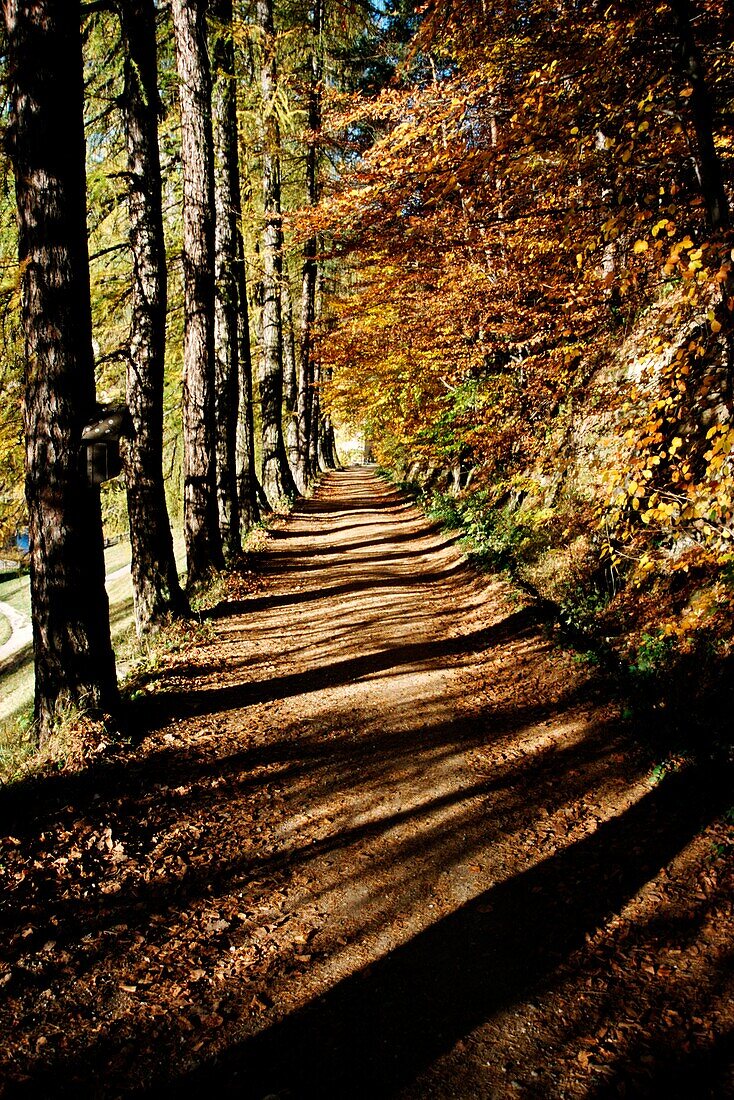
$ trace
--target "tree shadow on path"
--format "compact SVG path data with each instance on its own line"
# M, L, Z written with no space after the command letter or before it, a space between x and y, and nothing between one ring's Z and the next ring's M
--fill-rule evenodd
M701 768L669 777L622 815L604 824L593 834L488 891L402 945L370 967L347 978L321 998L170 1085L168 1092L160 1085L145 1095L170 1097L214 1090L218 1096L260 1099L268 1094L292 1098L391 1097L479 1024L531 993L552 984L554 972L600 926L681 850L702 825L713 819L726 804L730 792L724 777ZM690 1066L695 1083L680 1066L673 1095L705 1095L706 1067Z

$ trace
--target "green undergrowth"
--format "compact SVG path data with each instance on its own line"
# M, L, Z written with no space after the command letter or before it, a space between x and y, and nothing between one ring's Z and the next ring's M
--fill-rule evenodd
M40 748L34 723L32 702L25 702L0 722L0 785L6 785L31 775L60 770L73 770L95 755L100 748L125 737L127 706L155 692L158 678L190 648L208 643L214 636L214 627L210 619L212 611L236 595L247 595L255 583L255 558L267 545L267 526L263 523L252 528L245 537L243 552L230 568L213 574L189 592L192 617L167 620L143 638L138 638L132 618L132 599L120 600L112 606L111 622L122 704L120 718L100 725L87 715L72 711L62 714L53 734ZM32 696L33 666L28 658L18 673L30 680L26 699ZM4 688L10 684L9 674L4 677Z
M156 681L178 656L196 646L209 643L214 637L213 624L198 614L194 614L193 618L171 620L156 631L140 639L130 638L130 667L121 685L121 693L123 701L133 702L154 690ZM211 583L206 596L200 596L200 600L210 606L216 604L215 593L218 589L218 581Z
M517 484L475 489L458 494L423 489L417 484L404 482L399 486L417 500L429 517L444 528L461 532L464 551L478 568L502 572L552 614L559 642L572 650L574 662L599 669L613 678L623 699L622 714L647 731L651 741L660 741L661 759L677 752L732 753L731 715L734 704L732 626L734 622L734 566L716 570L685 565L655 572L640 569L634 558L612 571L602 558L591 514L583 501L560 497L551 508L543 503L543 496Z
M5 785L24 772L30 759L37 753L33 723L32 707L28 706L16 714L0 723L0 785Z

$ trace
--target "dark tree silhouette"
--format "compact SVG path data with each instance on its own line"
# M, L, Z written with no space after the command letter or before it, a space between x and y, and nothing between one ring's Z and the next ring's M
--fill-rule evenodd
M104 585L104 564L99 492L88 485L81 432L96 411L86 219L82 57L79 9L65 0L4 0L3 11L7 33L11 108L10 145L16 184L26 361L25 392L26 484L31 546L31 586L36 682L35 708L40 740L45 739L67 706L104 712L115 706L117 695L115 667L110 638L108 601Z
M218 514L216 487L214 396L214 191L211 84L204 0L172 0L172 9L181 112L182 163L184 188L183 218L185 319L183 410L184 448L184 523L189 585L224 565Z
M140 635L148 631L170 614L186 614L187 604L178 580L163 480L163 409L167 279L161 196L161 174L157 127L159 108L154 0L123 0L118 7L125 51L123 108L128 154L130 240L133 264L130 340L126 392L134 430L124 449L136 627Z

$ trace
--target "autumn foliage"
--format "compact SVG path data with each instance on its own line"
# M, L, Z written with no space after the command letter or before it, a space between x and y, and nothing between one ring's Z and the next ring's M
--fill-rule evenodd
M382 464L435 490L451 483L462 499L480 495L490 508L510 500L530 502L557 522L557 544L582 531L611 595L624 583L701 567L717 572L731 561L734 497L732 458L732 246L725 186L731 175L731 11L724 3L638 5L547 2L467 4L428 3L400 81L369 97L333 98L330 131L347 146L351 165L322 203L319 226L343 263L320 353L335 373L328 401L340 418L364 426Z

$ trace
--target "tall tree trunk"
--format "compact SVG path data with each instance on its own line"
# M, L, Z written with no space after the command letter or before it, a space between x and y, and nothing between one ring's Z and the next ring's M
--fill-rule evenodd
M324 454L323 443L323 419L322 390L325 379L322 364L311 351L313 385L311 421L309 443L309 459L314 475L328 468L328 463ZM317 267L317 274L314 305L315 322L320 319L323 302L323 289L324 275L322 267Z
M239 314L239 409L237 429L236 452L238 499L241 521L248 529L260 520L260 497L262 491L257 478L255 464L255 432L254 421L252 363L246 271L240 209L237 232L237 265L238 293L240 305Z
M241 532L250 528L261 518L259 502L262 492L255 470L255 434L254 425L252 357L247 274L242 219L242 183L240 174L238 150L239 139L237 115L237 89L233 32L233 3L229 0L221 5L215 0L214 14L228 34L228 46L216 60L221 79L228 75L231 93L225 105L230 114L229 134L235 136L230 148L233 157L230 162L234 243L233 271L236 285L237 307L237 357L238 377L237 392L238 406L235 439L235 459L237 502Z
M104 561L99 492L87 485L85 464L81 460L81 432L96 410L87 240L82 58L79 7L64 0L2 0L7 33L11 106L10 139L17 199L23 320L27 363L25 385L26 486L31 548L31 591L36 682L35 707L39 738L44 741L67 706L106 712L117 704L115 664L110 639L108 601L104 585Z
M241 540L236 459L239 404L238 287L237 262L239 198L238 135L232 30L233 13L232 0L210 0L210 14L215 21L212 53L213 75L213 92L212 96L214 149L215 247L216 298L215 303L215 399L217 486L220 531L227 558L231 560L241 552Z
M224 565L217 504L214 423L214 204L211 86L205 19L205 0L171 0L181 109L183 189L183 252L185 311L183 401L184 461L184 519L189 585Z
M158 626L168 614L186 614L189 608L179 583L163 480L163 412L167 279L161 196L161 176L157 124L159 110L155 13L154 0L122 0L119 11L125 51L123 111L128 152L130 240L133 262L130 347L127 369L127 400L133 423L133 434L123 447L132 558L132 574L136 628L139 636Z
M698 150L698 173L701 190L707 210L710 223L714 230L728 228L731 219L729 206L725 190L722 164L715 146L714 133L714 106L711 93L708 87L703 62L692 32L690 0L669 0L677 29L680 64L692 87L690 103Z
M284 376L283 391L285 408L288 413L292 413L296 405L297 399L297 373L293 319L293 312L290 285L287 271L284 270L281 288L281 303L283 338L283 372Z
M322 415L321 436L321 451L323 458L323 464L329 469L339 469L339 463L336 448L335 434L330 414ZM324 370L324 375L323 382L328 386L332 377L332 371L330 367Z
M321 378L320 373L320 364L312 359L311 364L311 372L312 386L310 426L308 439L309 465L312 477L316 476L321 470L320 453L320 432L321 426L320 393Z
M299 475L300 451L298 433L298 380L292 303L290 281L286 272L284 272L281 294L282 321L283 325L284 373L284 405L287 418L286 431L286 451L289 465L299 492L304 492L306 487Z
M283 384L283 338L281 296L282 264L282 234L279 127L274 107L277 88L277 79L274 46L273 0L257 0L256 8L262 53L260 69L262 104L262 122L261 127L264 218L262 237L262 344L259 375L262 431L262 485L269 502L274 505L281 497L297 496L297 489L287 461L282 426Z
M314 407L319 404L314 389L316 380L313 359L313 329L316 313L316 294L318 274L318 239L312 236L305 244L302 274L299 389L298 402L298 440L300 449L297 476L305 485L318 471L318 462L314 462L313 427ZM306 184L308 205L315 206L319 200L318 151L318 136L321 126L321 85L322 79L321 38L324 14L324 0L314 0L310 15L311 23L310 78L308 106L308 119L309 133L306 162Z
M724 184L724 171L715 143L715 109L712 94L708 86L703 60L693 35L690 0L669 0L677 29L680 64L692 87L690 103L698 150L697 165L698 178L710 225L714 232L731 228L731 212ZM730 412L734 411L734 312L731 305L734 300L734 269L728 256L726 279L721 283L718 317L726 344L726 395Z

